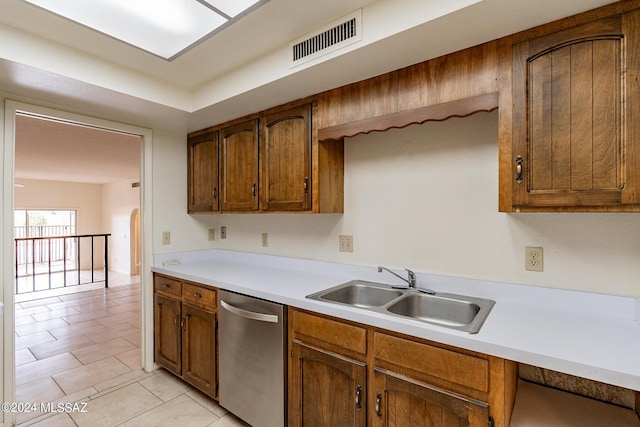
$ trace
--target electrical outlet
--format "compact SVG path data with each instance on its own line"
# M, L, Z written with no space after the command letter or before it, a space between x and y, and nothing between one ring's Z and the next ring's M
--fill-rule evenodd
M351 235L340 235L339 238L339 251L342 252L353 252L353 236Z
M262 233L262 247L268 247L268 233Z
M215 228L211 228L209 229L208 230L208 240L210 241L214 241L215 239Z
M227 231L226 226L222 226L220 229L221 240L222 239L226 239L227 237Z
M171 233L168 231L164 231L162 234L162 244L165 245L169 245L171 241Z
M543 272L543 247L525 247L525 269L530 271L534 271Z

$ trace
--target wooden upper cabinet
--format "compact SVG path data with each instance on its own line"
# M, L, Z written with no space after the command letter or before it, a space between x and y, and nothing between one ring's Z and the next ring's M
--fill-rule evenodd
M221 155L220 164L221 194L221 211L258 211L258 119L253 119L242 123L221 129L220 134Z
M189 213L206 212L267 213L342 213L344 209L344 139L318 140L317 115L317 97L310 97L188 134L189 160ZM219 166L216 173L208 166L209 162ZM217 145L205 146L203 141L215 141Z
M311 208L311 137L311 103L290 109L266 115L262 121L260 140L261 183L260 188L260 204L262 210L276 210L284 211L307 210Z
M512 207L516 210L552 210L557 207L566 210L640 210L640 149L638 116L640 97L637 80L640 48L640 33L638 11L598 20L516 44L512 48L512 94L513 98L511 172Z
M218 169L218 132L216 131L188 138L188 213L198 213L217 212L219 209L218 196L219 198Z

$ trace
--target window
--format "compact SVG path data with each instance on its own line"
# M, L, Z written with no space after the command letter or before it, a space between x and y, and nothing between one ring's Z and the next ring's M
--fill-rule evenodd
M77 215L75 210L14 210L14 238L33 237L67 236L76 234L76 217Z

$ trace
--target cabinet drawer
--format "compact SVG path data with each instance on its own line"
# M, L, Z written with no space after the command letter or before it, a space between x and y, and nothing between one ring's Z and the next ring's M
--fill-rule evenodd
M292 324L293 336L301 341L316 345L320 345L324 348L332 350L340 349L365 355L367 347L367 333L365 328L295 310L291 310L290 317L290 323Z
M182 295L183 297L183 302L208 310L216 310L216 293L215 289L198 286L188 283L184 283Z
M172 296L180 298L182 293L181 282L178 280L163 276L157 274L154 278L154 291L157 293L164 294L168 296Z
M438 378L459 385L487 393L489 389L489 365L488 360L478 357L457 352L380 333L374 333L374 355L377 362L386 362L391 365L396 366Z

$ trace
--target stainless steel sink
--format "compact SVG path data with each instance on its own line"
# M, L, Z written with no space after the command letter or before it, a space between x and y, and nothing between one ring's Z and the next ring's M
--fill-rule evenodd
M488 315L495 302L491 300L475 298L464 296L438 293L434 295L420 294L415 293L406 296L385 308L388 312L413 319L437 324L451 328L462 330L471 333L477 333Z
M316 299L365 308L383 306L405 294L400 290L391 288L391 287L373 282L354 280L330 289L308 296L307 298Z
M438 325L471 333L477 333L486 319L495 303L493 300L443 293L430 294L420 293L419 289L409 288L399 289L380 283L354 280L307 296L306 298L332 303L350 306Z

